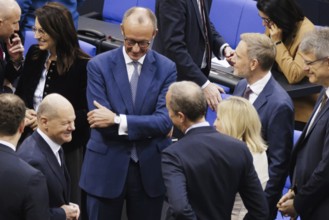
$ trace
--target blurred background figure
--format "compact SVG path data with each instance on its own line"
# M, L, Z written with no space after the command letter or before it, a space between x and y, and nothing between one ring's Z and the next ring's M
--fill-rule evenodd
M0 220L49 220L48 197L47 187L45 178L40 171L37 170L19 158L15 152L18 141L24 129L25 104L20 98L12 94L0 94L0 179Z
M34 15L35 10L43 6L47 3L52 2L57 2L62 4L69 10L72 15L72 16L74 23L75 28L79 27L78 26L78 20L79 14L77 10L77 7L81 5L81 3L85 1L86 0L17 0L17 2L21 8L22 12L20 23L20 26L23 33L27 30L31 30L34 25L35 17L35 13Z
M304 15L302 11L295 1L296 0L258 0L257 7L259 11L259 15L263 21L263 25L266 27L265 34L269 36L276 46L277 52L275 59L276 63L274 68L283 73L290 84L298 83L306 77L306 73L303 68L303 60L300 54L299 45L306 32L311 32L314 28L313 23L307 18ZM307 121L311 114L318 95L311 95L306 97L294 98L293 100L295 108L295 121L302 122L302 126Z
M243 98L233 96L228 99L221 101L218 106L217 111L217 118L214 124L218 131L238 139L245 142L253 157L253 163L259 179L264 190L269 177L268 172L268 164L266 152L267 147L261 135L261 123L257 111L249 101ZM241 197L238 193L236 196L231 218L233 220L242 220L247 213L247 210L243 204Z
M36 111L43 98L47 95L53 93L58 93L68 99L73 106L75 111L76 117L75 123L76 129L73 133L73 137L70 143L63 144L63 148L65 153L67 167L71 178L71 197L70 201L80 204L80 197L81 191L78 185L83 157L84 150L86 143L89 138L89 127L87 119L86 83L87 79L86 67L89 57L80 48L70 12L62 5L58 3L48 3L35 11L36 16L34 30L38 45L32 45L27 53L22 74L17 86L16 92L24 101L28 109L26 116L27 127L25 132L25 136L37 127L36 115Z
M19 74L22 66L23 60L23 56L24 48L22 44L21 40L17 33L19 30L19 23L21 11L16 1L12 0L0 0L0 93L7 92L13 93L13 89L12 85L11 85Z

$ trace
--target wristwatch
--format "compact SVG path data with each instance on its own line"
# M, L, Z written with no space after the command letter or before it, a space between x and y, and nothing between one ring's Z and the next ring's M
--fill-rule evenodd
M114 118L114 123L116 124L120 124L121 120L120 116L116 115Z

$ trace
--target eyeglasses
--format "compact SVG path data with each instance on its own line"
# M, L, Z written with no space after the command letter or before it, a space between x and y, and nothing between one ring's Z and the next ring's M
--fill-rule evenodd
M269 18L261 17L261 18L266 24L270 24L271 23L271 19Z
M319 61L322 61L329 58L329 57L325 57L312 61L305 61L304 59L304 63L306 66L310 66Z
M141 41L136 41L132 39L124 38L126 39L124 39L127 45L127 46L132 47L134 47L137 43L139 47L143 49L147 48L150 44L150 41L145 40Z
M48 34L41 28L39 28L39 29L34 26L33 25L32 30L35 34L39 34L41 36L45 36Z

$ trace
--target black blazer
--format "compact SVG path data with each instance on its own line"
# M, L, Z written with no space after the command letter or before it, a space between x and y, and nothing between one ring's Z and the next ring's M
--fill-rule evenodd
M310 122L309 120L293 150L290 172L291 179L296 186L297 192L294 201L294 205L296 210L300 215L303 220L315 220L326 219L329 215L329 166L329 104L327 100L326 105L318 115L309 129L309 131L306 135ZM323 91L320 96L310 119L311 120L320 103L322 97L324 93Z
M153 45L153 49L164 55L172 60L176 63L178 75L177 78L178 81L187 80L195 82L201 86L206 82L209 74L209 70L204 73L200 70L205 49L205 35L199 10L197 0L156 0L156 14L158 22L159 31L155 38ZM205 4L206 16L209 33L208 35L209 39L210 47L216 57L220 57L220 48L226 41L218 34L213 25L209 20L209 14L212 2L212 0L204 0Z
M12 149L0 143L0 219L7 220L45 220L49 219L48 198L47 187L45 178L41 172L32 167L24 161L20 159Z
M164 150L162 154L162 170L167 192L169 207L167 214L167 219L184 220L195 220L199 219L208 220L227 220L231 219L231 214L236 193L239 192L248 211L245 219L260 220L268 219L268 208L265 196L254 168L252 156L247 147L244 143L233 138L219 133L211 126L190 129L184 137Z
M65 219L65 214L64 210L59 207L65 204L69 204L70 186L70 179L67 171L66 166L64 161L62 161L62 168L59 164L54 154L49 146L43 138L39 134L36 130L32 135L25 139L19 148L17 153L21 158L34 167L42 172L46 178L47 182L51 220L60 220Z

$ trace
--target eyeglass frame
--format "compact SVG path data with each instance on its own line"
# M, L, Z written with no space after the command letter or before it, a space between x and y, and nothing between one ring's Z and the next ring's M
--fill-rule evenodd
M138 41L131 39L125 37L124 40L127 44L127 46L132 47L134 47L137 43L139 47L143 49L144 49L148 48L151 43L150 41L146 40ZM145 45L140 45L144 43L145 43Z
M325 56L325 57L320 58L313 61L305 61L304 59L304 64L307 66L311 66L315 63L319 61L322 61L329 58L329 56Z
M267 24L269 24L273 21L269 18L261 17L261 19Z
M39 29L34 26L32 26L32 30L36 35L36 33L40 35L41 36L47 36L48 35L44 29L40 28Z

